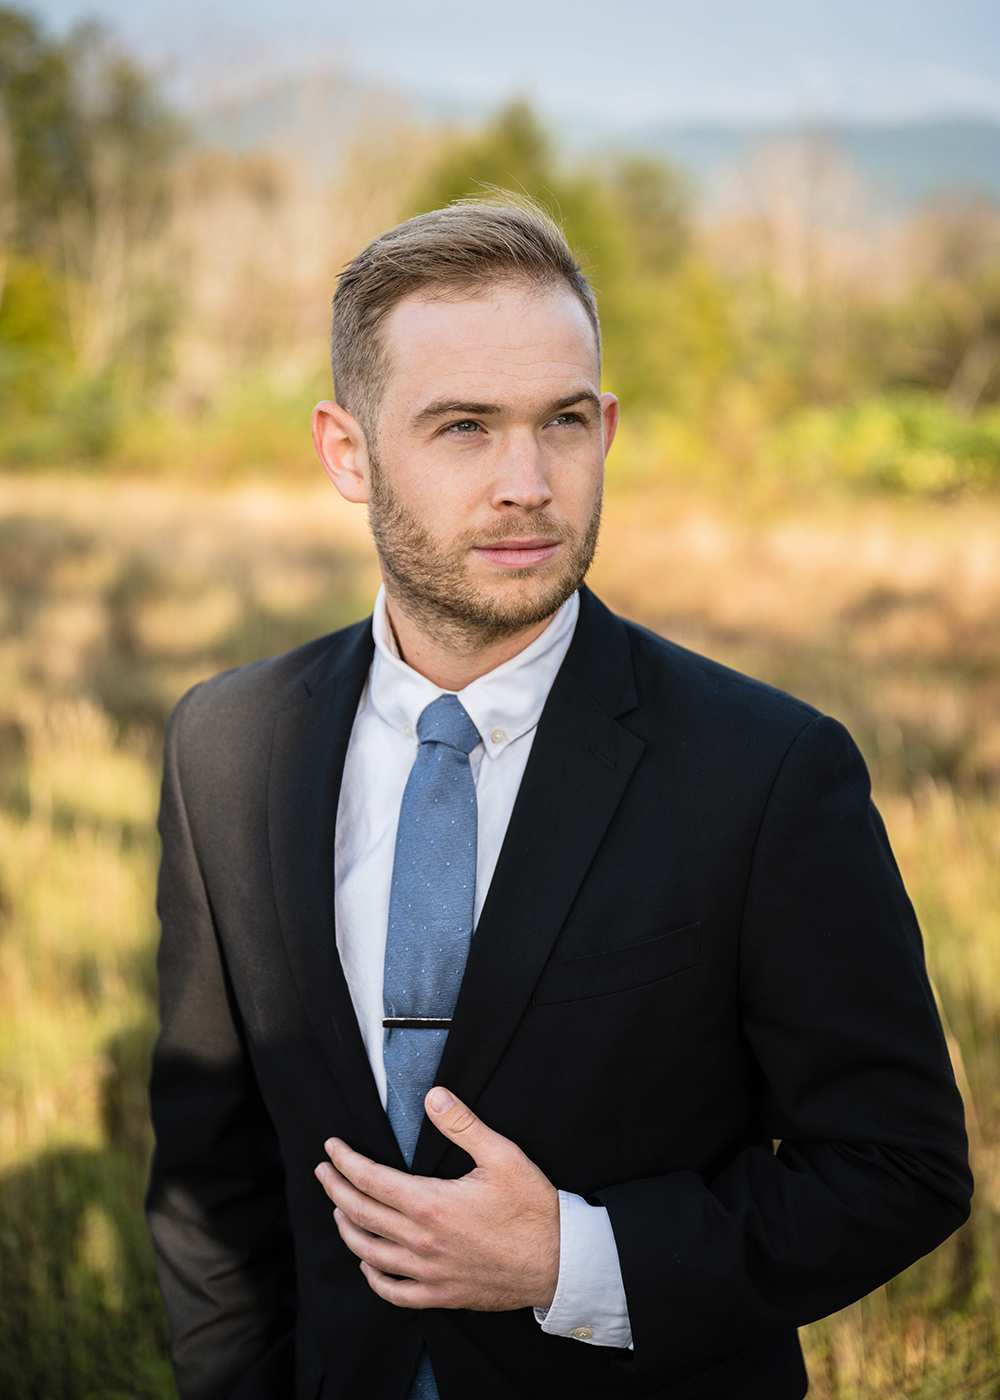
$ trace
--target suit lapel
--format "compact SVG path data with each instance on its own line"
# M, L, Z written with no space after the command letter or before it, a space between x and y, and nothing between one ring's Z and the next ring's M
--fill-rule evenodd
M635 707L636 699L631 657L623 625L585 590L573 643L548 696L471 950L437 1079L473 1105L513 1035L568 912L645 747L643 742L617 722L617 717ZM416 1147L413 1170L422 1175L435 1171L449 1145L426 1122Z
M321 1044L339 1088L361 1134L363 1151L401 1166L402 1160L378 1096L337 949L334 915L334 865L336 813L347 748L360 694L369 670L373 647L370 623L364 623L345 638L338 653L328 656L322 670L305 680L299 700L276 716L268 781L268 830L273 885L280 927L295 982L313 1032Z
M580 616L572 645L548 697L469 957L438 1077L466 1102L474 1103L513 1035L568 912L643 751L644 743L617 722L636 702L630 652L622 623L583 589ZM268 785L268 829L273 885L281 932L300 999L359 1132L361 1149L377 1159L402 1168L402 1158L378 1094L337 950L334 916L334 861L337 802L352 725L372 656L371 624L360 624L302 685L301 697L275 717ZM432 1174L450 1144L425 1123L414 1155L414 1173Z

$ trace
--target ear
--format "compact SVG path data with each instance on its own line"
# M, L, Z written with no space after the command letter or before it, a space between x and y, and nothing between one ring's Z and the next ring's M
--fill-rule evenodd
M355 418L339 405L331 401L322 401L315 407L312 417L312 435L315 446L326 473L345 499L354 503L365 503L368 499L369 465L366 439L363 430Z
M601 409L604 449L605 455L609 451L617 431L619 419L619 403L614 394L604 393L601 397Z

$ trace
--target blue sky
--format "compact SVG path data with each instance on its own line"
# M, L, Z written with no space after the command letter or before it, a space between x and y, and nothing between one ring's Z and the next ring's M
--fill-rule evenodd
M107 20L131 49L164 74L176 98L198 104L247 91L277 76L335 68L453 101L491 104L514 92L530 96L544 112L628 125L646 121L856 119L890 121L929 116L984 115L1000 120L1000 0L597 0L505 0L488 6L473 0L280 0L40 0L22 0L56 33L83 16Z

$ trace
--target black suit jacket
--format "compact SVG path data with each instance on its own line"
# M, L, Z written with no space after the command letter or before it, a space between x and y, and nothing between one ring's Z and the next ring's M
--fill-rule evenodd
M806 1389L794 1327L844 1306L931 1249L965 1219L970 1188L961 1109L922 959L920 938L856 749L843 728L805 705L616 618L584 591L576 634L546 704L473 944L438 1078L526 1152L555 1183L609 1209L635 1338L632 1353L543 1334L531 1314L396 1310L369 1291L312 1173L331 1134L382 1162L404 1166L375 1087L335 946L333 877L334 823L346 747L373 649L367 622L197 687L179 706L169 728L161 819L162 1023L151 1088L157 1141L148 1205L184 1399L404 1400L422 1346L429 1347L443 1400L749 1397L796 1400ZM425 1121L412 1166L417 1174L461 1175L471 1162Z

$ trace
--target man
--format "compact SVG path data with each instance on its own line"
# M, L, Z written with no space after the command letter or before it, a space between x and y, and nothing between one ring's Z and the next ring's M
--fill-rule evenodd
M969 1188L961 1110L922 961L920 939L856 750L841 727L800 703L613 617L582 585L596 544L604 457L617 427L618 403L602 391L594 298L558 231L530 205L460 205L412 220L377 239L343 273L334 303L333 364L339 402L317 406L313 437L326 470L344 498L367 506L384 579L373 620L196 688L179 706L168 733L161 827L162 1019L151 1088L158 1139L148 1203L184 1399L505 1400L615 1397L798 1400L807 1386L794 1328L857 1299L932 1248L966 1218Z

